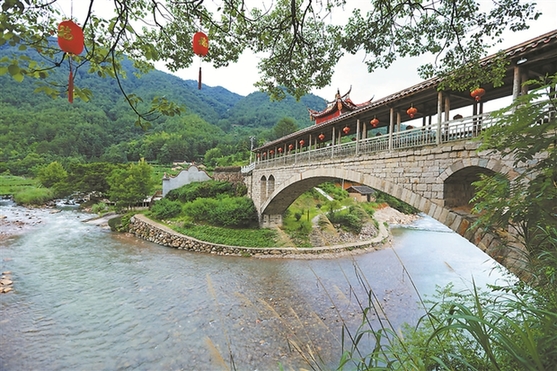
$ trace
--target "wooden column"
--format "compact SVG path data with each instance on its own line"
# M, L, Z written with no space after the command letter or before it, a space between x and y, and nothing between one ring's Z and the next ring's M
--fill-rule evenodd
M443 92L439 90L438 94L437 111L437 118L436 139L436 144L440 144L441 142L441 124L442 120L443 100Z
M514 67L513 82L513 101L514 101L519 97L521 88L521 69L518 65Z
M360 154L359 153L359 149L360 135L360 121L361 120L357 119L356 126L356 155Z
M388 132L389 136L388 142L389 144L389 150L392 150L393 148L393 132L395 120L395 113L394 108L390 108L390 114L389 133Z
M331 158L335 157L334 156L335 139L335 128L333 125L332 129L332 133L331 146Z

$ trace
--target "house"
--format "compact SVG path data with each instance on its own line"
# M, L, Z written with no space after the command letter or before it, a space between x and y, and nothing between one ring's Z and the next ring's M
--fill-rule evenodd
M355 185L346 189L349 194L351 198L358 202L370 202L375 201L374 195L376 191L372 188L368 186L362 185L357 186Z

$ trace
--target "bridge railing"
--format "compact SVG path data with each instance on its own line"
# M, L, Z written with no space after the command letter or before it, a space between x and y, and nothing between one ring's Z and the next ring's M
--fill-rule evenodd
M298 163L306 163L317 162L327 159L334 159L350 157L363 154L431 145L437 145L448 142L468 139L478 136L481 131L493 125L495 120L487 113L442 122L441 125L435 124L417 127L407 126L406 130L372 137L335 145L328 145L324 147L290 153L283 155L277 155L268 159L262 159L241 169L244 174L256 168L265 168Z

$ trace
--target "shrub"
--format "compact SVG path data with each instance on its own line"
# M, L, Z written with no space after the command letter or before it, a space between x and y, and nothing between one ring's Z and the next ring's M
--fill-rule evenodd
M198 198L208 198L226 195L235 196L239 193L246 192L247 188L243 191L241 186L236 187L233 183L222 181L209 180L202 182L194 182L183 186L177 189L172 190L167 194L167 198L174 201L178 200L184 203L192 201Z
M28 188L16 193L13 197L14 201L18 204L31 205L41 205L46 203L54 198L53 193L50 189L46 188Z
M347 191L331 182L325 182L327 183L320 184L319 187L320 188L326 193L332 197L336 200L342 200L348 198L349 195Z
M108 209L106 203L102 202L98 202L100 203L94 204L91 208L92 212L96 214L100 214Z
M177 216L181 213L182 209L181 203L176 201L172 201L166 198L164 198L154 203L155 204L151 208L151 212L154 217L159 220L167 219L172 218Z
M383 202L388 204L391 207L403 213L408 214L415 214L419 213L419 210L412 206L394 197L382 192L377 191L376 196L376 201L379 203Z
M209 223L216 226L231 227L236 228L249 226L253 224L257 221L257 213L252 200L246 197L220 197L219 199L205 198L199 198L189 203L184 206L184 212L195 220Z
M277 235L276 231L268 229L226 229L212 226L202 225L183 225L185 226L175 228L176 231L200 240L204 241L232 246L259 247L272 247L276 246Z

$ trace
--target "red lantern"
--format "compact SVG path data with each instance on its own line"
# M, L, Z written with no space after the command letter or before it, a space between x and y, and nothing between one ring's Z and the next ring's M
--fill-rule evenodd
M79 55L83 51L84 45L84 35L82 30L77 24L70 20L66 20L61 22L58 26L58 45L62 51L76 55Z
M342 130L346 136L350 131L350 128L347 126L345 126Z
M477 101L480 101L483 95L485 95L485 89L481 88L477 88L471 92L471 96Z
M282 153L283 151L282 147L279 147L278 150L279 153Z
M273 155L274 154L274 150L270 150L270 154Z
M194 34L193 40L192 45L193 43L193 50L196 55L203 57L207 55L209 48L209 40L206 34L200 31ZM200 65L199 69L198 80L198 90L200 90L202 85L201 83L202 79L202 70Z
M318 136L319 140L323 141L325 137L326 136L322 133Z
M74 88L73 81L73 74L71 60L71 55L78 55L83 51L84 45L84 37L82 29L74 22L70 20L66 20L61 22L58 26L58 43L61 50L69 54L69 68L68 93L68 101L73 104L73 92Z
M288 148L290 151L293 150L294 146L293 144L289 144Z
M207 55L209 48L209 40L206 34L204 33L199 31L194 34L193 41L193 50L195 54L202 57Z
M411 117L409 118L414 118L414 117L418 111L417 108L413 107L413 105L407 110L407 114Z
M305 142L303 139L299 141L300 147L303 147L305 143Z
M375 128L378 126L379 122L379 120L375 117L374 119L370 120L370 123L374 129Z

